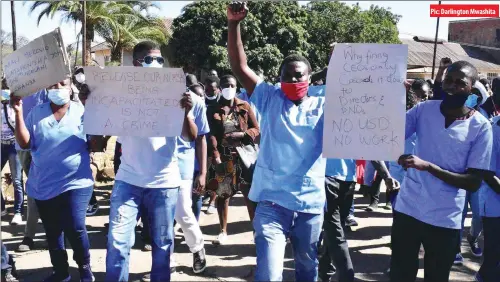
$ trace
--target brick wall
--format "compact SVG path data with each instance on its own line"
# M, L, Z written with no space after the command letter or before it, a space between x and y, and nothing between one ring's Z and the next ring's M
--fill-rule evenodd
M491 19L486 19L465 21L451 22L449 24L449 28L448 41L453 42L465 43L484 46L495 47L500 48L500 18L493 18ZM497 39L497 33L499 34Z

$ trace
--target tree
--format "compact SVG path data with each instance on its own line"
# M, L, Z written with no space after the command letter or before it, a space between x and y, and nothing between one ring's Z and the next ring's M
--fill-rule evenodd
M308 57L314 69L318 69L326 66L331 42L364 42L395 43L399 42L396 25L400 17L393 14L388 10L375 6L366 11L362 11L358 5L350 5L339 2L320 2L312 1L306 6L302 6L296 1L282 1L276 2L248 1L249 14L242 24L242 39L247 53L249 66L255 69L262 69L266 77L271 78L277 77L279 73L279 66L284 57L293 53L298 53ZM214 68L220 73L227 73L231 71L229 66L226 47L227 37L227 28L226 7L229 2L221 1L194 2L184 7L182 14L173 21L173 34L169 44L169 49L173 55L175 65L184 67L186 71L193 73L202 69L206 70Z
M12 33L4 31L5 30L0 30L0 41L2 53L2 57L4 57L10 54L14 51L13 46ZM23 36L17 36L17 47L20 48L29 43L31 41L30 40Z
M11 14L12 30L13 48L13 50L17 50L17 33L16 28L15 5L14 1L10 1L11 7Z
M157 7L149 1L86 1L87 8L86 13L86 29L87 31L85 40L86 54L84 54L87 62L91 62L91 44L95 38L96 31L100 30L103 25L114 30L120 30L125 28L120 24L119 19L125 19L125 21L134 21L138 18L142 18L141 12L146 11L151 7ZM56 13L62 13L62 22L82 22L83 18L83 6L81 1L73 0L63 0L61 1L35 1L30 8L31 13L40 8L44 9L38 14L38 25L43 17L48 17L53 18Z

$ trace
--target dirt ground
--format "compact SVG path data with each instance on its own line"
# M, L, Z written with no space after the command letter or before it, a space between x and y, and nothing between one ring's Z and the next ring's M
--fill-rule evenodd
M208 268L202 275L196 275L191 271L192 257L182 238L182 232L177 232L176 236L175 259L178 265L177 272L172 277L172 281L252 281L255 265L255 251L251 226L246 209L243 197L239 193L230 202L229 222L228 226L229 240L228 245L214 246L212 242L220 231L217 214L209 215L203 213L200 222L205 239ZM384 273L388 266L390 255L389 243L391 223L391 212L381 209L375 212L370 213L363 211L369 202L360 195L356 195L355 214L358 219L359 225L355 231L347 233L351 255L355 269L357 281L388 281L388 277ZM45 241L42 225L40 223L36 239L37 250L22 254L12 252L22 240L24 225L10 226L9 222L12 217L12 203L8 206L9 215L2 217L2 240L11 254L15 256L16 265L22 281L40 281L51 272L51 264ZM97 190L100 207L99 213L86 219L91 242L91 265L98 281L103 281L105 272L106 238L107 230L103 224L108 223L109 207L109 196L111 192L111 182ZM141 277L148 272L151 266L151 253L141 251L142 244L138 231L136 237L136 245L131 253L130 264L130 281L140 281ZM450 281L474 281L473 276L479 268L480 259L474 258L471 254L465 238L462 245L465 262L463 266L453 268ZM288 244L285 256L284 269L284 281L294 281L294 267L292 249ZM71 260L73 251L68 250L73 281L78 281L78 273L75 262ZM418 281L423 281L423 261L421 260ZM466 233L470 224L470 213L466 222ZM385 199L383 193L380 198Z

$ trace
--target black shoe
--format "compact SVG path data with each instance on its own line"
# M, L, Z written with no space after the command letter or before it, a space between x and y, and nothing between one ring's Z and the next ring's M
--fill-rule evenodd
M6 271L2 270L2 277L1 281L8 282L18 282L19 280L15 277L11 271Z
M205 254L205 250L204 248L199 251L193 254L193 270L195 274L198 274L203 272L206 268L206 261Z
M345 225L346 226L350 227L353 226L358 226L358 222L356 221L354 216L350 215L346 218Z
M384 207L385 210L392 210L392 205L390 201L388 201Z
M90 265L84 265L80 267L79 266L80 280L82 282L91 282L95 281L95 278L91 270L91 269Z
M88 216L92 216L96 214L99 209L99 205L96 203L92 204L89 204L87 210L86 215Z
M365 210L369 212L372 212L377 210L378 208L378 203L379 202L375 201L371 203Z
M26 252L30 251L34 249L34 243L33 239L32 239L28 237L24 237L23 241L21 243L16 250L16 252Z
M152 251L152 247L151 244L145 243L142 250L144 252L148 252Z

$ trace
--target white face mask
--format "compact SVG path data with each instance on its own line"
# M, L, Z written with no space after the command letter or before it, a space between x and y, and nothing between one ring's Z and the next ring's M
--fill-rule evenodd
M213 100L217 99L217 96L219 95L207 96L205 93L205 98L208 100Z
M151 64L146 64L144 61L142 64L143 67L157 68L161 68L164 66L156 61L158 60L153 60Z
M235 98L236 94L236 88L225 88L223 89L222 90L222 94L223 98L227 100L231 100Z
M76 81L80 83L84 83L85 81L85 75L83 73L79 73L75 75L75 77Z
M60 106L64 105L70 101L70 90L66 88L62 89L49 89L48 92L48 97L50 101L56 105Z

